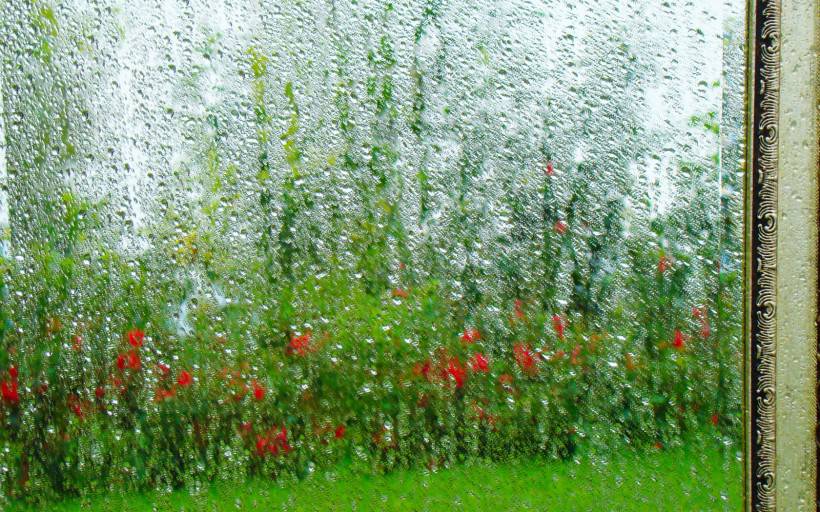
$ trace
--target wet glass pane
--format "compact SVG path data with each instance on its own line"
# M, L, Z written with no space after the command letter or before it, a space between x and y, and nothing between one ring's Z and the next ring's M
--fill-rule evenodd
M0 175L0 501L7 509L92 510L738 510L741 502L742 174L745 1L506 1L10 0L3 4Z

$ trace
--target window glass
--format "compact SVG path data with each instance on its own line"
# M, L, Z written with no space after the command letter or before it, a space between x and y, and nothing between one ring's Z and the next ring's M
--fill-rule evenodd
M0 226L3 242L0 258L0 495L9 507L26 503L188 509L230 505L244 511L264 508L441 510L450 508L592 510L717 510L739 508L741 498L742 182L745 1L683 1L417 0L397 2L340 0L20 1L3 10Z

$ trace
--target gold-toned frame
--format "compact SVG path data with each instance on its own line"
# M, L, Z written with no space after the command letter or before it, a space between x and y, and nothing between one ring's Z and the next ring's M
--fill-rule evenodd
M819 0L752 0L748 1L747 145L745 257L745 435L745 509L751 511L789 511L818 510L817 452L815 434L817 428L818 304L818 118L817 56Z

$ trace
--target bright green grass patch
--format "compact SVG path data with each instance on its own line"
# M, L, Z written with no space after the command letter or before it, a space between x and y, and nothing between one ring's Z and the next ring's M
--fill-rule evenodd
M260 480L242 484L218 483L195 496L184 490L167 494L112 495L48 506L47 510L58 512L81 511L156 511L160 512L221 511L312 511L316 510L339 511L432 511L459 510L516 511L520 510L559 511L693 511L741 510L742 498L742 467L737 454L711 446L702 450L690 446L638 455L631 453L604 459L588 459L577 462L520 461L500 464L480 463L458 466L433 472L421 470L398 471L385 476L363 476L344 471L320 474L301 482L282 485Z

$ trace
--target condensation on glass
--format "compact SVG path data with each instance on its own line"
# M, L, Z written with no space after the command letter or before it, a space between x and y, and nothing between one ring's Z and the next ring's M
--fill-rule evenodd
M494 506L572 502L584 509L586 494L637 510L683 505L688 509L737 509L741 494L741 271L744 2L682 1L200 1L30 1L6 2L3 13L0 226L2 237L0 297L0 491L5 502L66 500L154 490L199 495L215 482L276 481L291 504L312 494L303 481L337 482L323 497L366 503L368 491L332 498L340 488L389 471L429 492L374 491L385 505L414 499L421 510L450 505ZM471 470L488 482L519 480L540 485L470 487Z

